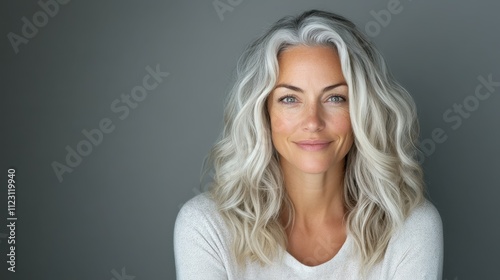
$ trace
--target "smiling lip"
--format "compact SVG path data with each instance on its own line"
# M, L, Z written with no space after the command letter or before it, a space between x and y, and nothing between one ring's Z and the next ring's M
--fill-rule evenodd
M331 142L332 141L320 140L306 140L302 141L294 142L296 144L302 149L308 151L316 151L324 149L328 147Z

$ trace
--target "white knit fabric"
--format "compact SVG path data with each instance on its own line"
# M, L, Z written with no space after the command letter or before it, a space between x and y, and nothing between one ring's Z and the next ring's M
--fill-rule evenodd
M249 279L268 280L281 280L306 279L311 280L334 279L362 279L358 274L359 266L354 255L354 246L352 238L348 234L345 243L337 254L330 260L320 265L311 267L301 263L288 253L284 251L284 259L269 266L262 267L258 264L249 262L245 271L239 269L230 253L231 235L216 208L215 202L206 193L202 193L185 203L177 216L174 233L174 245L177 280L238 280ZM405 222L404 226L392 237L383 260L370 270L366 279L386 280L391 279L433 279L442 279L443 245L442 221L437 210L427 199L424 204L417 208Z

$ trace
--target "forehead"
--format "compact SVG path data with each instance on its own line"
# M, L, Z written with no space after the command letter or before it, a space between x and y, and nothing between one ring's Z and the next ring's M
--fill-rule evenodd
M324 80L326 82L340 82L345 81L342 71L340 60L337 52L335 48L328 46L310 46L300 45L287 48L278 55L279 72L278 79L279 81L288 80L285 82L300 82L306 80L315 80L316 82Z

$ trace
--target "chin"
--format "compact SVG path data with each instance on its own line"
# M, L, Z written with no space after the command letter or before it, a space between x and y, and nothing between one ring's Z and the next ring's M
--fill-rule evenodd
M297 172L301 172L309 174L322 174L334 168L337 164L341 164L342 160L335 157L320 155L322 156L314 155L300 155L300 154L293 157L287 158L280 156L282 164L286 164L291 170L295 170Z
M297 169L305 173L314 174L321 174L326 172L331 168L331 164L330 163L316 162L302 162L295 166Z

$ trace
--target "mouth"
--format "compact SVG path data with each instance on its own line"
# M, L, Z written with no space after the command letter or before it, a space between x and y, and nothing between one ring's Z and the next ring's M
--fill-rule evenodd
M303 150L308 151L317 151L325 149L329 146L332 141L320 140L304 140L306 141L302 141L294 142L297 146Z

